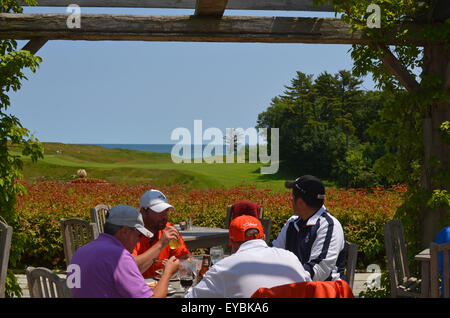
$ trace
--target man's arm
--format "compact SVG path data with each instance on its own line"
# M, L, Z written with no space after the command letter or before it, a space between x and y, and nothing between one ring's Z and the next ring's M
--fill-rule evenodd
M272 241L272 246L275 247L286 249L286 235L289 224L295 217L290 217L284 225L280 232L279 233L276 239Z
M158 242L151 247L145 252L142 254L135 256L134 257L135 260L142 275L151 265L152 265L155 258L157 258L164 246L163 245L160 240Z
M167 262L163 273L158 283L154 289L153 290L153 296L150 298L165 298L167 294L168 286L170 282L170 278L178 271L179 265L179 261L176 257L172 256Z
M317 233L317 236L312 247L309 261L302 265L313 281L324 281L330 276L333 269L336 265L336 262L344 243L344 237L342 227L336 223L329 217L321 221L320 227Z
M177 230L172 226L168 226L164 231L162 235L160 240L156 242L153 246L143 253L139 255L135 255L134 258L138 266L140 272L143 273L152 265L154 259L158 257L162 249L166 247L171 239L179 239L179 234Z

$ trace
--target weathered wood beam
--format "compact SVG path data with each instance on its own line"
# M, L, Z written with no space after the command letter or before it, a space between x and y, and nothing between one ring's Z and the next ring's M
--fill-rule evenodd
M66 7L71 4L77 4L81 7L117 7L140 8L156 8L179 9L195 9L196 5L196 0L37 0L38 6L59 7ZM293 11L311 11L334 12L333 6L314 6L312 0L229 0L226 9L233 10L270 10ZM27 4L21 3L22 7Z
M48 39L48 38L37 37L32 39L21 49L23 50L27 50L32 54L34 55L47 43Z
M223 15L227 4L227 0L197 0L196 3L195 11L194 15L198 17L206 17L221 18Z
M393 54L387 45L383 44L376 44L385 54L382 58L383 63L404 87L409 91L415 91L419 88L419 84L411 73L407 69Z
M113 40L136 41L174 41L197 42L251 42L274 43L313 43L336 44L368 44L370 40L364 39L362 31L350 32L350 26L339 19L331 18L302 18L280 17L245 17L225 16L220 19L201 18L190 16L117 15L100 14L81 14L81 28L69 29L66 22L69 16L64 14L18 14L2 13L0 17L0 38L28 39L43 37L52 40ZM396 38L388 40L386 44L397 44ZM408 25L409 30L421 27Z

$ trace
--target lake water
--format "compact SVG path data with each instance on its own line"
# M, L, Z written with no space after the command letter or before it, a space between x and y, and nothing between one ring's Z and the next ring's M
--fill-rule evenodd
M106 148L116 148L134 150L150 152L162 153L166 153L170 154L175 144L94 144ZM194 149L194 145L191 145L191 158L202 157L203 151L207 145L202 145L202 152L200 156L195 156ZM180 150L180 157L190 158ZM227 154L226 153L226 147L224 144L223 149L223 155ZM212 153L213 157L215 154L214 149Z

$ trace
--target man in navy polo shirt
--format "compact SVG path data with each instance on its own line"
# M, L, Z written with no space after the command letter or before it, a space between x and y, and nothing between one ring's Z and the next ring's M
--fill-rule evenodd
M274 247L284 248L294 253L299 259L307 273L309 273L311 280L316 281L338 280L345 279L344 271L346 255L345 242L343 230L339 221L328 212L323 204L325 196L325 189L321 181L316 177L309 175L305 175L293 181L286 181L285 186L292 190L292 204L295 215L290 218L283 227L278 236L273 242Z

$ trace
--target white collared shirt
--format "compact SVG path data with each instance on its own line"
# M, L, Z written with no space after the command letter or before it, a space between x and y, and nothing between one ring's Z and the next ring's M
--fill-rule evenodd
M190 298L250 298L253 293L260 287L270 288L276 286L297 282L308 281L308 276L298 258L292 253L284 249L268 247L265 241L261 239L254 239L246 242L242 244L237 252L223 259L212 266L206 273L201 282L189 290L185 297Z

